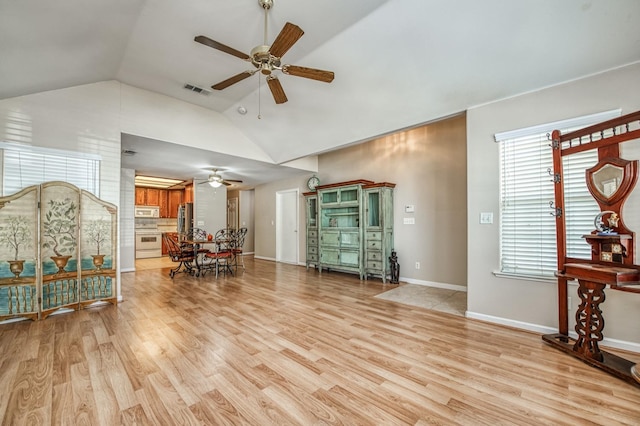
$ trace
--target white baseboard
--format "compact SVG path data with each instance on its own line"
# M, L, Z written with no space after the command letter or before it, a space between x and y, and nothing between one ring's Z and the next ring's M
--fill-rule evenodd
M254 255L254 259L257 259L271 261L275 262L276 261L275 258L266 257Z
M542 334L554 334L558 332L557 329L545 326L498 317L466 311L465 316L468 318L475 319L491 323L517 328ZM633 352L640 353L640 343L630 342L604 337L600 345L612 348ZM576 339L578 335L574 332L570 332L569 335L571 338Z
M411 278L399 277L399 282L405 282L411 284L422 285L426 286L459 291L467 292L467 287L465 286L443 283L435 282L420 280L413 279Z

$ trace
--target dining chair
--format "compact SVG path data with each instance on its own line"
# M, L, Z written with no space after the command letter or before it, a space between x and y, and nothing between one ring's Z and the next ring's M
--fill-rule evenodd
M170 270L169 274L172 279L178 271L193 274L193 262L195 258L193 249L183 246L178 240L178 233L164 233L162 238L167 250L169 257L172 262L178 263L178 266Z
M238 256L240 259L242 263L242 267L244 271L245 269L244 259L243 252L243 247L244 243L248 230L246 227L242 227L235 232L234 237L234 244L232 248L234 255L234 259L236 270L237 271Z
M204 254L204 257L210 260L217 277L221 271L224 273L229 272L233 273L231 269L234 254L231 249L233 239L231 233L226 229L222 229L217 231L213 239L215 245L215 249Z

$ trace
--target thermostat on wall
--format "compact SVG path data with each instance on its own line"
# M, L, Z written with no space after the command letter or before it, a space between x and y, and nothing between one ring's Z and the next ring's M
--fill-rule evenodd
M415 209L414 205L405 205L405 213L414 213Z

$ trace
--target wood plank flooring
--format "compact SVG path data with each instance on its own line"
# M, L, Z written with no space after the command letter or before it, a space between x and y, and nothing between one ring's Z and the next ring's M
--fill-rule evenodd
M640 388L613 377L545 344L539 335L379 299L373 296L395 287L376 280L360 281L354 276L337 273L319 274L301 267L246 258L246 271L237 276L197 277L180 274L170 280L167 269L148 269L122 274L124 302L51 317L39 322L23 322L0 325L0 415L3 425L119 425L220 425L405 425L532 425L636 425L640 424ZM629 359L640 362L639 354L622 354Z

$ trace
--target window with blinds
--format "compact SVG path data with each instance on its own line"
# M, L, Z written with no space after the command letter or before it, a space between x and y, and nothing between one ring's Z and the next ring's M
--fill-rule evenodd
M2 157L2 195L10 195L28 186L40 184L49 181L64 181L86 190L99 197L100 169L100 156L89 154L8 143L0 143L0 150Z
M500 144L500 272L504 274L535 278L552 278L557 268L556 233L555 233L553 168L551 142L548 133L555 128L566 132L621 115L617 110L586 117L553 123L496 135L496 140ZM565 204L564 214L567 234L567 253L568 257L591 259L590 247L581 236L594 230L593 222L600 209L586 187L585 170L597 164L597 149L563 157Z

